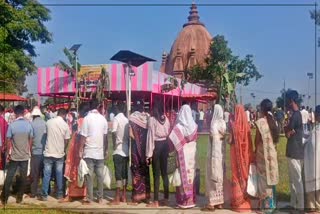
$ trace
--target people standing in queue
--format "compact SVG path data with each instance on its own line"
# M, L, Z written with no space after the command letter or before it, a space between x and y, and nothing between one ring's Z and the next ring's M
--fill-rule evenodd
M19 167L20 171L21 182L19 186L18 191L16 198L16 203L21 203L23 200L23 196L26 184L28 167L28 161L31 156L30 152L30 148L32 143L33 133L33 129L29 121L24 118L24 107L21 105L17 105L14 109L14 114L16 115L16 119L11 123L9 125L6 136L7 140L6 142L7 146L6 146L9 163L7 168L7 172L6 176L0 197L2 205L7 204L10 194L10 190L14 177Z
M297 102L299 98L298 91L292 90L287 92L286 96L287 106L292 112L291 116L285 129L285 134L288 140L286 148L286 154L288 163L289 177L291 197L290 198L290 208L292 208L300 211L304 209L304 191L302 173L304 156L303 137L303 132L304 132L302 115L299 109Z
M235 118L231 125L230 152L232 173L231 196L231 204L232 210L240 212L247 212L251 210L251 202L248 194L247 193L247 184L249 173L249 168L253 158L252 145L250 125L248 122L248 118L244 108L242 105L236 105L235 110Z
M128 176L129 148L129 122L125 115L124 116L125 108L124 103L118 103L115 107L115 111L116 115L113 120L112 130L113 150L114 148L113 157L114 167L115 171L116 185L116 191L114 200L109 205L118 205L122 202L126 203L126 193ZM121 191L122 188L122 193Z
M176 187L176 201L178 208L187 209L195 207L196 199L195 181L196 171L197 134L197 125L192 117L192 111L189 105L185 104L181 108L179 112L174 126L169 136L169 140L174 146L174 148L177 153L178 165L178 169L180 173L181 181L181 186Z
M304 158L305 192L305 206L307 212L315 212L315 213L320 211L320 171L319 167L320 165L320 106L318 105L315 110L315 126L306 142L304 149Z
M94 199L93 188L93 178L95 172L97 179L98 192L97 190L97 200L96 200L99 204L103 204L103 177L104 163L108 156L108 140L107 136L108 132L108 123L105 117L99 113L97 109L100 103L96 100L92 100L90 103L90 111L84 119L81 129L80 134L81 135L79 157L84 159L86 163L89 170L89 174L85 176L85 181L87 188L87 198L83 202L83 204L91 204Z
M205 210L212 211L216 208L221 210L224 203L223 183L224 177L224 164L225 152L224 137L226 133L226 123L224 117L223 109L220 105L216 104L214 107L213 115L211 123L209 140L207 153L206 188L206 195L208 198L209 204L203 209Z
M259 204L261 210L265 213L272 213L276 208L276 190L275 185L277 185L279 181L278 163L277 156L276 145L279 141L279 129L275 120L272 114L272 110L273 106L271 101L268 99L266 99L261 102L260 106L262 117L256 121L256 125L255 148L255 160L258 179L257 179Z
M47 140L45 146L44 152L43 153L44 157L43 164L44 164L43 175L44 175L42 183L42 196L39 200L47 201L49 187L53 168L54 168L55 172L55 179L57 188L56 197L58 199L63 199L64 195L63 184L64 164L66 152L71 133L68 125L65 121L67 111L62 108L58 110L57 117L50 119L47 123Z
M154 202L146 206L149 207L159 207L160 204L164 206L168 205L169 193L169 182L167 172L168 146L168 137L170 129L170 123L168 119L164 113L163 104L159 103L154 103L152 111L153 110L152 116L149 120L148 129L146 151L147 164L149 165L152 163L153 174L154 180ZM159 196L160 174L163 180L164 194L164 200L159 202Z
M130 127L131 147L131 160L132 184L132 201L129 205L136 205L144 200L147 204L150 199L151 186L150 185L150 176L149 167L146 162L146 145L148 128L148 124L149 114L144 111L144 105L142 101L137 101L135 107L135 111L130 115L129 120Z
M35 106L31 112L32 120L31 124L33 128L34 132L34 136L32 144L31 153L31 165L30 163L31 170L30 174L31 180L31 190L30 197L33 198L37 196L38 192L38 187L39 183L43 170L43 153L47 138L47 128L46 123L41 117L42 114L39 108L40 107Z

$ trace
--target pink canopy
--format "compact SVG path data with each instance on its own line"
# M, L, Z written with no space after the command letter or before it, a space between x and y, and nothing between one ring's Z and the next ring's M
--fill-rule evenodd
M40 96L65 95L74 95L75 91L75 78L56 67L47 67L45 68L38 68L38 92ZM165 82L169 75L153 70L153 63L146 63L138 67L134 67L135 75L132 79L132 92L139 91L144 92L161 93L161 87ZM110 92L120 92L126 90L125 71L125 64L105 64L99 66L104 66L109 75L110 85ZM202 95L207 93L205 89L193 84L187 83L181 93L181 95L191 96L192 95ZM87 81L87 91L96 90L97 79ZM172 95L176 96L180 95L180 88L178 88L164 94ZM82 92L84 88L82 81L79 79L79 87ZM181 80L178 80L179 84Z

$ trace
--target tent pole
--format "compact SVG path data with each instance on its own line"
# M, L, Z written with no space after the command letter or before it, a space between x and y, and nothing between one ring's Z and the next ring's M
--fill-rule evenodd
M150 97L151 95L150 99L149 110L150 112L148 113L151 113L153 102L153 94L151 91L151 93Z
M165 94L163 94L163 99L164 103L163 101L164 107L163 105L164 111L165 114L166 112L166 103Z
M171 90L171 96L172 94L171 99L172 99L171 102L171 113L173 110L173 92Z

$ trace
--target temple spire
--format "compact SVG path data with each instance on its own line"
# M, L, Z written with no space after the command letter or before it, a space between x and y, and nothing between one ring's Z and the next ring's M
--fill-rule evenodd
M191 6L190 9L188 19L188 23L184 24L183 27L190 25L200 25L204 26L204 24L200 22L200 16L198 14L198 10L196 5L194 1L193 1Z

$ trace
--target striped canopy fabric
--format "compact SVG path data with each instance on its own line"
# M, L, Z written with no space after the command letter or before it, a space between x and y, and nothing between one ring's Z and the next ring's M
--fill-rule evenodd
M75 94L75 77L73 77L69 74L56 67L48 67L46 68L38 68L38 91L39 95L46 96L54 94L58 95L69 94ZM126 91L126 86L125 73L126 69L124 64L105 64L101 65L93 65L83 66L85 71L89 74L84 79L85 74L81 71L79 73L79 87L82 92L84 89L84 85L83 80L85 79L86 83L87 91L95 90L98 81L99 75L96 75L97 69L101 70L101 66L105 68L109 75L110 91ZM153 67L152 63L146 63L138 67L133 67L135 74L132 78L132 91L152 91L152 73Z
M125 78L126 64L103 64L101 65L83 65L78 75L78 79L79 87L81 92L85 91L89 92L96 89L96 88L102 67L109 73L110 92L120 92L126 90L126 80ZM75 77L72 76L56 67L49 67L45 68L38 68L38 92L40 96L65 95L73 95L75 92ZM132 78L132 91L136 91L157 93L161 93L161 87L165 82L169 75L157 71L153 69L153 63L148 62L138 67L132 67L135 74ZM180 90L182 95L199 95L207 93L205 89L193 84L187 83L183 90L178 88L164 94L176 95L176 96L180 95ZM181 80L177 79L180 85Z

